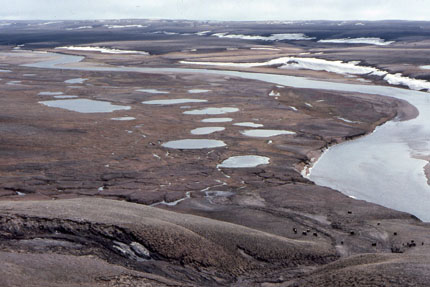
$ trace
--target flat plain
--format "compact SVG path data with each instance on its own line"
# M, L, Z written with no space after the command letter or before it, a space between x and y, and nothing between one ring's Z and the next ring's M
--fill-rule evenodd
M0 285L63 286L427 286L430 279L430 226L413 215L352 197L330 188L316 185L304 173L329 146L363 137L388 121L408 121L418 116L418 110L405 100L372 94L324 89L311 85L300 88L243 76L234 72L290 76L343 84L394 86L403 89L427 91L430 70L421 67L430 64L430 23L389 21L383 22L211 22L152 20L62 21L50 24L34 21L17 21L0 27ZM79 56L79 60L49 68L31 65L45 61L60 62L64 55ZM403 77L395 83L377 75L372 68ZM275 59L285 59L269 65L254 65ZM355 44L338 39L362 39ZM424 171L430 183L429 164ZM356 72L364 66L369 72ZM429 163L430 155L421 157Z

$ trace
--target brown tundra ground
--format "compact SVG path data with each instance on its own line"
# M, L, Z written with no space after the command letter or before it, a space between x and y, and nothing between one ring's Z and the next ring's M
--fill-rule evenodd
M40 69L22 66L51 57L31 50L12 50L13 46L2 45L0 53L0 286L427 286L430 281L430 227L412 215L346 196L337 191L317 185L302 177L301 170L329 146L370 133L377 126L396 117L402 120L414 118L418 112L409 103L391 98L365 94L294 88L258 81L212 74L163 72L153 73ZM430 41L420 38L385 46L333 46L307 42L271 44L249 41L193 36L187 38L165 35L150 39L99 40L96 36L91 45L121 49L150 51L151 55L117 54L51 49L60 44L33 43L32 49L86 56L84 61L73 67L142 67L185 67L180 61L256 62L286 56L298 56L311 52L329 60L364 60L370 65L424 79L430 75L418 67L418 60L426 57ZM39 102L55 100L55 96L74 96L80 99L104 101L130 109L99 113L82 113L46 106ZM359 83L364 80L387 84L368 77L350 78L322 71L298 70L280 70L275 67L260 67L245 71L283 74L342 82ZM269 164L237 169L216 167L230 156L255 155L271 158ZM205 149L171 149L163 146L166 142L181 139L222 140L227 146ZM287 130L295 133L265 138L248 137L241 132L252 128L236 124L250 121L272 130ZM238 111L219 115L190 115L183 112L208 108L230 107ZM191 103L167 105L142 104L143 100L194 99ZM202 127L220 127L219 131L205 135L190 134L192 130ZM201 122L207 118L231 118L223 122ZM86 79L81 83L66 83L75 78ZM199 30L220 29L216 24ZM150 88L169 93L153 93ZM360 122L344 122L342 118Z

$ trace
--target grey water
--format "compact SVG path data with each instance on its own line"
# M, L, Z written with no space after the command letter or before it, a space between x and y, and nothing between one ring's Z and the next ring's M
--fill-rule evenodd
M213 108L209 107L210 108L199 109L182 112L185 114L190 115L219 115L229 113L238 112L239 110L238 108L228 107L217 108Z
M263 129L260 129L256 130L249 130L241 131L241 135L242 134L249 137L270 137L282 135L295 135L296 133L292 131L284 130L275 130Z
M139 89L135 91L141 92L155 94L168 94L171 92L167 91L163 91L155 89Z
M184 98L180 99L172 99L154 100L145 101L141 102L144 104L153 105L171 105L189 103L198 103L207 102L207 100L197 99L191 99Z
M46 106L64 109L71 111L82 113L103 113L112 112L118 110L128 110L132 107L126 106L113 105L109 102L104 101L100 101L85 99L68 99L66 100L58 100L40 101L40 103Z
M191 89L187 91L189 92L188 93L192 94L201 93L205 93L210 92L210 90L204 89Z
M119 121L129 121L136 120L136 118L127 116L123 117L110 118L112 119L110 120Z
M244 156L234 156L227 159L217 166L219 168L247 168L256 167L260 165L264 165L269 164L270 160L270 158L262 156L252 155L248 155Z
M52 96L59 95L63 95L63 92L53 92L47 91L45 92L41 92L37 95L46 96Z
M87 79L81 78L73 78L75 79L71 79L64 81L64 82L68 84L80 84L84 83Z
M78 96L70 95L56 95L58 96L54 96L54 98L59 99L69 99L78 98Z
M194 135L205 135L210 134L221 131L225 130L225 128L223 127L199 127L201 128L192 129L190 133Z
M208 123L213 123L230 122L234 120L231 118L207 118L202 120L201 121L201 122Z
M176 140L167 142L162 144L163 147L174 149L203 149L212 148L223 147L227 145L222 141L218 140L202 139L184 139L182 140Z
M244 127L248 127L257 128L265 126L263 124L259 124L251 122L238 122L240 123L235 123L232 125Z

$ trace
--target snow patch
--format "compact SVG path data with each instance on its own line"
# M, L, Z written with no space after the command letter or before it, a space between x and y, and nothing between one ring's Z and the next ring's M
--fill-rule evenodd
M199 36L204 36L211 32L209 29L208 31L204 31L196 32L195 34Z
M63 47L58 47L55 49L63 49L76 51L97 52L109 54L132 54L149 55L149 52L130 50L124 50L107 48L103 47L93 46L65 46Z
M95 27L92 26L81 26L79 27L67 28L65 29L69 31L76 30L91 29Z
M354 121L346 119L342 117L335 117L338 119L348 123L362 123L359 121Z
M350 38L330 39L326 39L320 40L317 42L324 43L347 44L368 44L382 46L389 45L395 42L393 41L385 41L384 39L373 37L368 38L362 37L360 38Z
M216 34L212 34L212 36L223 38L237 39L252 40L273 41L294 40L312 40L316 38L306 36L305 34L301 33L294 33L276 34L272 34L268 36L254 35L235 34L221 33L214 33Z
M395 74L390 74L386 71L374 67L364 66L360 66L360 61L352 61L348 62L338 61L333 61L322 59L314 58L286 57L282 57L263 62L236 63L232 62L200 62L180 61L183 64L214 66L220 66L246 68L268 66L277 66L281 69L303 69L330 72L345 75L361 75L382 77L387 83L394 85L403 85L408 87L413 90L423 90L430 91L430 82L418 79L410 78L399 73Z
M269 93L269 96L274 97L279 97L280 95L280 93L273 90Z
M143 25L137 24L131 24L129 25L103 25L109 29L116 29L133 28L143 28L148 27Z

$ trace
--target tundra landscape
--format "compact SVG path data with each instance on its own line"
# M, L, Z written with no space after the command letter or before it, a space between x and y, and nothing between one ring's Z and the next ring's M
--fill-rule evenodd
M430 286L430 21L247 21L239 22L170 20L13 21L0 21L0 286L7 286L409 286Z

